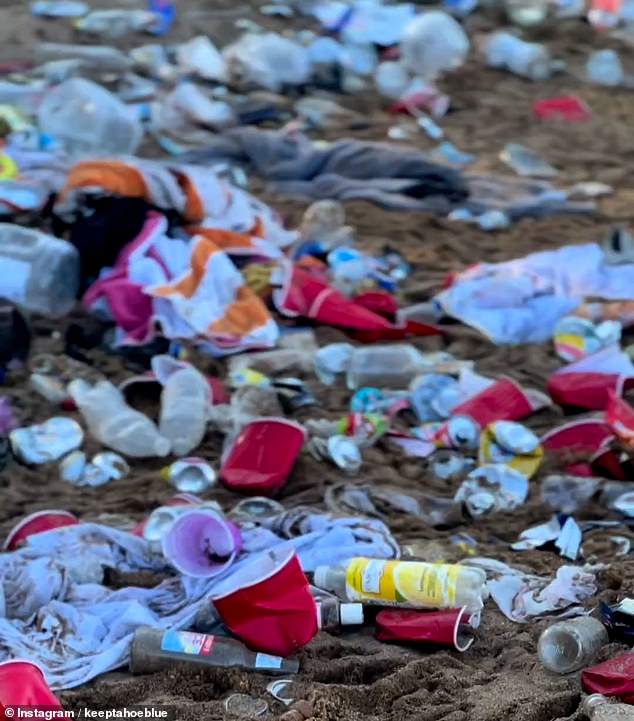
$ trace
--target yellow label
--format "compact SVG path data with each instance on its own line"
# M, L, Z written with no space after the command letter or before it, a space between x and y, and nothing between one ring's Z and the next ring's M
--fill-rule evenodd
M346 579L349 600L374 601L381 605L389 605L416 608L428 608L451 607L455 606L457 581L462 569L459 565L436 563L389 561L361 558L356 558L349 562Z

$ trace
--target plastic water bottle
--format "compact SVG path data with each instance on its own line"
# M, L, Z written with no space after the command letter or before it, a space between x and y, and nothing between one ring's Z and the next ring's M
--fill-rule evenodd
M328 566L318 566L314 573L314 584L318 587L333 592L342 600L369 604L407 608L457 608L465 606L471 612L479 611L488 595L485 584L487 575L481 569L454 564L434 564L422 562L391 561L365 558L353 558L346 565Z
M0 223L0 295L31 311L53 317L63 316L72 309L79 289L80 265L78 251L66 241L38 231L9 223Z
M434 354L426 356L411 345L405 344L389 344L355 348L350 357L347 367L346 381L348 388L352 390L363 387L371 387L405 389L416 376L430 371L435 364L443 359L444 355Z
M159 424L160 433L171 442L172 452L178 456L186 455L200 444L205 434L207 419L207 414L210 402L210 388L204 376L193 367L188 367L173 372L166 381L161 398L161 410Z
M131 648L130 663L130 671L134 674L150 673L172 667L175 663L182 662L212 667L235 667L275 675L295 674L299 671L299 662L294 659L253 652L240 642L227 637L181 631L156 629L147 627L136 629Z
M405 27L400 49L401 61L406 69L413 74L429 81L437 79L442 73L456 68L462 65L470 49L469 39L459 23L454 18L442 11L430 11L418 15Z
M489 37L486 47L486 56L488 65L495 68L502 68L520 76L528 78L534 81L542 81L548 79L552 72L552 61L549 51L545 46L535 43L528 43L509 33L503 32L498 32Z
M68 387L69 392L85 420L92 435L103 444L124 455L141 458L145 457L166 456L170 451L171 445L169 440L161 435L153 422L145 415L127 405L123 395L114 385L107 381L102 381L92 386L82 379L71 381Z
M622 84L624 80L624 70L619 56L614 50L608 49L593 52L589 58L586 65L586 74L589 81L606 86L617 86Z
M608 634L603 624L597 619L590 617L582 617L556 623L545 630L540 637L538 644L538 656L543 666L549 670L561 674L565 674L573 672L582 668L593 662L601 648L608 642Z
M103 73L122 73L131 68L133 61L121 51L109 46L64 44L60 43L41 43L35 46L34 52L35 60L38 64L66 60L76 60L81 61L82 66L87 69L93 69Z
M44 98L38 113L38 120L40 129L60 142L71 155L93 154L106 155L133 155L141 141L143 133L141 125L132 111L109 91L93 82L80 78L73 78L52 89Z

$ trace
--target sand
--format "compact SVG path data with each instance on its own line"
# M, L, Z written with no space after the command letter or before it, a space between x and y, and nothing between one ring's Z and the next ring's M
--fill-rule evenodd
M507 231L487 233L425 214L388 212L362 202L347 203L348 222L355 227L361 248L373 251L388 243L403 251L414 270L399 294L403 304L426 300L447 274L479 260L500 261L545 248L600 240L612 223L631 223L634 194L634 137L631 132L634 98L632 91L599 88L564 75L539 85L485 68L475 55L466 66L441 84L452 97L452 111L442 123L448 138L462 150L477 154L476 171L507 172L497 156L505 143L516 140L538 151L560 171L558 181L565 185L580 181L600 181L614 186L615 194L602 201L596 216L523 221ZM372 627L338 636L322 633L301 653L302 669L294 689L295 698L306 700L305 712L320 721L436 721L550 721L579 718L580 686L578 676L553 677L539 667L535 644L548 619L522 625L509 622L489 602L475 644L464 654L383 644L374 639ZM24 514L43 508L65 508L87 519L117 513L138 520L170 496L170 490L157 474L162 461L133 462L130 476L98 489L74 488L58 479L56 465L27 469L13 463L0 476L0 537ZM124 669L60 696L68 708L121 706L134 703L175 705L180 719L225 719L224 699L236 692L265 697L270 705L269 719L279 718L286 709L266 693L267 678L253 673L213 671L169 672L133 678ZM516 554L507 548L521 530L550 516L539 500L540 475L532 481L529 501L519 510L441 532L407 516L388 519L400 542L416 545L423 559L440 545L449 560L461 555L448 539L453 533L467 532L477 541L477 553L550 575L564 562L552 552L538 551ZM478 371L491 376L505 374L543 390L549 373L560 365L550 345L497 348L471 330L456 327L444 345L447 351L476 361ZM28 59L36 41L79 41L66 22L31 19L25 3L0 1L0 59ZM435 480L423 461L405 458L381 443L370 451L356 480L360 483L390 483L406 491L415 489L451 495L456 485ZM222 45L235 35L234 20L242 16L262 20L255 6L182 0L179 4L179 20L170 41L205 32ZM337 470L302 456L279 500L289 507L307 503L322 508L325 488L347 479ZM579 71L590 48L623 47L595 33L583 22L571 20L528 35L547 42ZM596 532L586 544L586 558L611 564L601 575L598 599L612 601L634 592L634 561L614 559L607 532ZM570 93L578 94L593 110L592 120L574 125L537 121L530 111L534 100ZM379 98L370 93L337 100L368 117L367 127L353 131L329 130L320 135L331 139L344 134L383 140L392 121ZM53 415L53 408L25 390L20 377L4 391L12 398L22 423L39 422ZM325 390L308 377L324 407L301 412L299 419L344 414L349 394L341 388ZM35 352L60 351L59 335L70 320L54 324L40 319L35 321ZM296 224L307 204L270 196L257 181L252 186L280 211L290 225ZM115 381L131 373L119 359L96 352L90 354L97 368ZM222 438L211 431L198 452L217 468ZM539 412L527 424L540 432L562 420L561 410ZM320 344L346 338L338 331L322 327L316 331ZM470 30L477 34L494 26L493 18L472 17ZM221 488L205 494L228 507L238 499ZM606 510L592 505L576 515L579 519L611 517ZM198 357L202 371L224 373L223 363ZM420 349L438 349L442 344L437 339L415 341ZM267 26L283 30L290 21L265 18ZM148 40L139 35L119 43L124 49ZM413 142L422 149L434 145L421 132ZM603 650L602 659L616 654L623 648L614 643ZM86 451L97 451L98 445L88 439ZM111 583L128 582L113 575Z

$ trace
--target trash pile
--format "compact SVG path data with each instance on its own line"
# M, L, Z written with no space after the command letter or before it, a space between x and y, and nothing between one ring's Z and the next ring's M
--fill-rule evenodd
M601 200L619 190L590 178L571 183L558 154L489 136L490 156L454 145L449 127L464 110L455 80L473 69L538 89L542 99L527 104L524 122L564 131L589 123L600 109L573 95L547 97L546 82L554 75L583 87L633 88L619 54L611 48L592 51L582 71L532 35L549 22L582 26L586 34L625 43L634 26L632 2L445 1L432 8L405 3L319 1L262 5L259 23L242 17L223 46L197 31L180 40L187 8L162 0L114 10L69 0L38 0L28 6L32 22L65 28L76 43L36 42L29 64L3 67L0 92L0 492L6 503L6 534L0 558L0 708L38 705L62 709L58 696L118 668L139 675L205 666L274 676L264 697L247 684L233 684L223 713L250 719L279 712L285 721L322 718L311 704L320 699L319 640L329 634L345 652L348 638L370 646L391 669L429 655L465 665L496 624L504 624L506 642L518 628L538 628L530 650L536 677L567 676L575 687L563 710L606 721L634 715L634 587L609 575L628 567L634 508L634 241L622 216L606 220ZM576 238L512 244L535 221L575 230ZM453 241L436 253L434 233L464 235L466 253ZM426 230L411 238L398 229L402 217ZM368 232L367 212L396 226ZM361 109L372 98L381 119ZM549 369L532 367L536 350Z

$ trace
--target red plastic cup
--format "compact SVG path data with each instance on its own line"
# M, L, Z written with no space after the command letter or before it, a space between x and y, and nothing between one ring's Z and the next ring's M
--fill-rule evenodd
M310 591L309 583L293 550L273 551L260 555L223 583L218 586L216 594L211 600L226 626L251 649L286 657L296 652L308 643L318 631L318 614L316 604Z
M52 693L47 683L43 672L38 665L26 660L13 660L0 663L0 720L13 721L19 714L15 711L6 714L6 708L19 706L26 707L30 706L45 707L53 709L62 709L60 702Z
M9 533L3 545L3 551L13 551L20 547L26 540L29 536L62 527L74 525L80 523L79 519L69 511L59 510L44 510L30 514L19 522Z
M580 98L576 96L559 96L551 98L536 101L533 106L533 111L536 117L542 120L562 119L568 122L582 122L588 120L591 116L591 111L588 105Z
M546 398L542 399L536 392L532 398L517 382L507 378L502 378L468 400L453 409L452 416L468 416L477 422L481 429L496 421L506 420L511 421L519 421L545 405Z
M271 496L277 493L284 485L296 461L305 440L305 432L301 425L288 420L277 418L263 418L248 423L236 439L225 458L220 473L220 478L229 489L247 495L256 495Z
M406 643L425 643L448 647L452 647L461 652L466 651L472 644L475 638L467 632L479 625L479 615L466 616L466 607L461 608L427 612L404 610L385 610L378 613L376 617L376 638L381 641L386 641Z
M587 668L582 672L581 679L583 689L588 693L598 693L610 697L617 697L627 703L634 703L634 653L625 653L593 667Z

